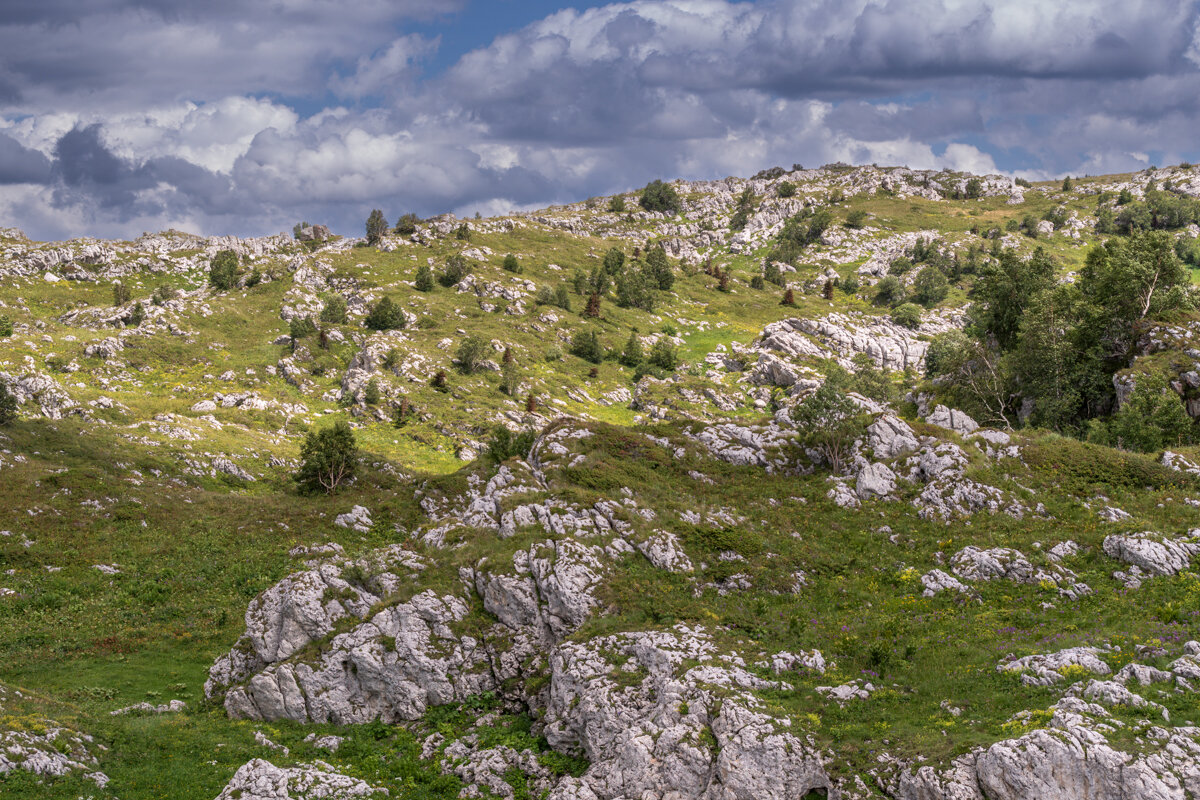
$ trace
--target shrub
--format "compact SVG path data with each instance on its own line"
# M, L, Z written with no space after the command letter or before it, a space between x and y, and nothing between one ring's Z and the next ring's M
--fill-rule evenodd
M387 234L389 226L387 221L380 209L375 209L370 212L365 224L367 242L370 246L377 244L383 236Z
M483 364L487 357L490 348L488 342L480 336L472 335L462 340L456 352L455 358L462 373L468 375L474 374L483 368Z
M310 317L298 317L292 319L289 324L289 335L293 344L297 341L313 334L316 332L316 326Z
M621 213L626 211L626 202L623 196L618 195L610 198L608 206L608 211L615 213Z
M782 181L777 187L777 195L781 198L790 198L796 195L796 185L789 181Z
M394 230L395 234L403 236L410 236L417 231L417 225L420 221L416 214L412 213L408 213L398 218Z
M413 413L409 399L405 397L401 399L399 406L393 411L393 426L400 429L406 425L409 417Z
M874 302L879 305L886 305L895 306L900 304L905 299L905 288L902 282L894 276L889 275L883 278L876 287L876 291Z
M639 203L645 210L655 212L668 212L678 214L681 208L681 200L673 187L659 180L655 180L648 184L643 190L639 199Z
M390 297L384 296L370 310L364 320L364 326L369 329L379 331L405 328L406 320L399 306L392 301Z
M855 209L848 213L845 224L847 228L858 229L863 228L866 222L868 216L866 211L862 209Z
M446 372L443 370L438 370L430 381L430 386L436 390L444 393L449 391Z
M131 292L127 285L120 281L113 283L113 306L121 306L127 304L131 299Z
M6 338L12 336L14 331L14 326L12 320L6 315L4 316L0 316L0 337Z
M891 315L892 322L913 329L917 328L920 324L921 318L921 307L913 303L903 303L892 310Z
M648 252L646 258L646 270L647 276L660 290L669 291L673 288L674 274L664 249L659 245Z
M965 195L967 199L977 199L981 197L983 188L982 180L977 177L972 177L967 182L965 188Z
M618 276L616 282L616 301L619 306L625 308L637 308L648 312L653 311L656 301L653 285L643 272L635 268L628 268Z
M381 364L384 369L394 371L400 362L400 351L394 347L389 349L383 358Z
M554 290L554 304L566 311L571 311L571 305L570 294L565 284L561 284Z
M619 358L620 363L628 367L634 368L641 364L645 358L640 339L636 333L632 331Z
M452 287L472 272L470 266L466 259L460 255L456 255L449 256L444 270L438 278L439 283L446 287Z
M1169 387L1165 378L1159 375L1141 375L1131 396L1108 421L1092 420L1088 432L1088 440L1127 450L1150 452L1191 443L1195 437L1195 427L1178 395Z
M563 354L560 348L556 346L551 346L546 352L543 359L547 362L554 362L562 360Z
M213 256L210 262L209 277L209 284L219 291L227 291L236 288L238 267L238 259L235 252L229 249L220 251Z
M803 402L796 405L791 412L802 441L807 446L820 452L834 473L839 473L852 451L854 441L860 434L862 427L857 406L848 396L848 377L843 369L837 368L831 370L820 388Z
M604 360L604 350L597 334L590 330L581 330L576 333L571 341L570 352L574 355L592 363L599 364Z
M902 276L911 270L914 266L911 260L907 257L901 256L892 261L887 272L891 275Z
M421 265L417 271L414 280L414 287L417 291L426 292L433 291L435 284L432 271L428 265Z
M334 294L328 296L325 300L319 318L322 323L336 324L345 324L347 321L347 305L344 297L339 294Z
M455 238L460 241L469 242L471 238L471 230L467 222L462 222L455 230Z
M179 292L171 286L161 285L155 289L151 296L151 303L157 306L162 306L167 302L178 297Z
M784 293L780 305L785 306L794 307L795 303L794 290L789 287Z
M602 262L604 271L609 275L616 275L621 271L625 263L625 255L623 251L615 247L609 249L605 254Z
M597 318L601 316L601 295L598 293L594 293L588 296L587 304L583 313L583 316L591 318Z
M1063 192L1070 192L1073 188L1073 184L1071 178L1068 176L1063 179L1061 190Z
M860 286L860 282L856 274L852 274L840 281L840 287L845 294L850 295L856 294Z
M323 491L330 495L356 475L359 459L359 455L353 432L346 421L342 420L318 432L310 430L301 448L301 465L294 478L301 494L313 494Z
M9 390L7 385L4 381L0 381L0 425L6 425L15 419L17 414L17 402L15 397Z
M1023 178L1017 177L1015 180L1016 185L1025 188L1032 188L1031 182Z
M128 320L128 325L135 327L140 326L145 319L145 309L142 302L138 301L134 306Z
M382 396L377 378L372 377L365 385L363 391L363 401L365 405L372 406L377 405L380 401Z
M647 358L648 363L665 371L674 371L678 365L678 358L676 350L665 336L658 339L652 347Z
M927 308L931 308L945 299L949 291L949 283L941 270L933 266L926 266L916 276L912 285L912 296L915 301Z
M514 433L503 425L497 425L494 429L488 444L487 455L497 463L501 463L513 457L527 457L536 439L536 433L531 430L524 431L520 433Z
M502 266L507 271L514 273L521 273L523 268L515 255L510 253L505 256Z
M512 397L516 397L519 391L520 385L520 374L515 362L509 359L502 366L500 383L499 388L501 392Z
M751 278L749 286L753 289L758 290L765 290L765 281L761 275L756 275Z

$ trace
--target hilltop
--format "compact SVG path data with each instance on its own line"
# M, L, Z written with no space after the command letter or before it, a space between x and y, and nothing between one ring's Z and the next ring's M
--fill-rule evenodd
M502 218L399 220L366 240L307 225L267 238L202 237L174 230L127 241L32 242L16 229L0 229L0 381L16 401L16 418L0 426L0 656L0 794L18 798L488 797L611 800L618 798L1179 798L1200 796L1200 581L1190 561L1200 553L1200 292L1200 170L1189 165L1036 184L1003 177L836 164L705 182L678 182ZM293 479L310 435L347 422L363 458L355 478L331 493L302 494Z

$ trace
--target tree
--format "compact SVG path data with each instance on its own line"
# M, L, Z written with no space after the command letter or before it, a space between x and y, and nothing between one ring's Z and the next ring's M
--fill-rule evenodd
M1177 394L1171 390L1163 376L1155 374L1137 376L1137 384L1131 396L1108 421L1094 420L1089 429L1088 439L1123 449L1150 452L1191 443L1195 437L1195 426Z
M444 393L449 391L449 388L447 380L447 373L443 370L438 370L430 381L430 386L436 390Z
M1012 250L1001 251L996 264L988 264L982 268L971 293L975 302L972 308L972 322L979 330L995 338L1002 352L1009 350L1015 342L1020 322L1031 299L1054 284L1057 270L1055 263L1040 246L1026 262Z
M604 358L604 349L596 333L590 330L581 330L576 333L571 341L570 352L578 357L595 364L600 364Z
M9 390L7 385L4 381L0 380L0 425L5 425L13 421L17 415L17 401L15 397Z
M291 340L293 351L297 341L313 334L316 332L316 327L311 318L307 317L296 317L289 321L289 336Z
M896 306L904 301L906 294L905 286L897 277L889 275L880 280L876 287L874 302L878 305Z
M397 428L402 428L407 424L408 418L412 413L410 401L407 397L402 397L399 406L394 410L393 417L393 425Z
M341 294L331 294L325 300L319 318L320 322L331 324L345 324L347 321L347 307L345 299Z
M778 184L776 191L779 198L792 198L796 193L796 185L789 181L783 181Z
M860 434L863 426L859 418L859 407L847 396L849 379L845 371L840 368L832 368L820 388L804 401L793 407L792 416L804 445L819 452L834 473L840 473L844 464L851 455L854 441Z
M145 309L141 301L138 301L134 306L127 321L127 324L133 327L139 327L145 319Z
M622 213L626 211L626 202L624 197L620 195L611 197L608 206L608 211L615 213Z
M6 315L0 315L0 338L4 338L11 337L14 332L14 326L12 320Z
M215 254L210 261L209 284L219 291L227 291L236 288L238 267L238 257L233 250L226 249Z
M460 370L463 374L470 375L475 373L482 369L490 349L488 342L480 336L472 335L462 340L456 352L456 360Z
M625 253L618 248L614 247L609 249L605 254L602 261L604 272L611 276L620 273L625 263Z
M627 268L616 279L616 300L619 307L626 308L637 308L648 312L653 311L656 301L653 285L643 271L635 268Z
M788 287L785 291L782 299L780 305L785 306L792 307L796 306L794 294L794 290Z
M571 311L571 305L570 294L565 284L559 284L554 291L554 297L553 304L569 312Z
M414 287L417 291L428 292L434 289L435 283L432 271L428 265L421 265L417 270L414 281Z
M865 226L868 216L866 211L862 209L854 209L848 213L845 224L847 228L856 229L860 229Z
M536 439L536 432L530 430L516 434L503 425L498 425L493 428L493 433L488 445L487 455L498 464L516 456L527 457Z
M121 306L130 302L131 298L131 292L127 285L120 281L113 283L113 306Z
M466 259L460 255L456 254L451 256L447 259L445 268L439 277L439 283L446 287L452 287L472 272L470 266Z
M1061 190L1063 192L1068 192L1072 190L1073 184L1070 177L1068 176L1063 179Z
M765 282L762 275L753 275L749 284L751 288L760 291L765 289Z
M641 364L645 358L640 339L636 332L631 332L630 336L625 345L620 357L620 363L627 367L635 368Z
M648 363L666 371L674 371L678 365L678 358L676 350L665 335L654 343L647 358Z
M515 255L510 253L505 256L502 266L507 271L514 273L518 273L522 272L522 267L519 261Z
M368 245L376 245L388 231L389 226L387 221L380 209L374 209L370 213L366 221L366 236Z
M519 391L520 385L520 372L515 362L511 359L503 363L501 371L500 391L511 397L516 397Z
M455 230L455 238L460 241L469 242L471 238L471 229L467 222L462 222Z
M584 317L593 318L597 318L601 316L601 295L598 293L593 293L589 295L583 315Z
M646 268L647 276L660 290L669 291L673 288L674 274L665 251L660 245L648 251L646 258Z
M385 296L372 306L364 320L364 326L369 329L379 331L405 328L406 320L400 307L392 301L390 297Z
M403 236L410 236L417 231L417 225L420 221L419 217L413 213L408 213L398 218L394 229L395 234Z
M819 239L832 223L833 217L829 210L825 208L817 210L807 208L787 220L776 238L776 243L767 257L769 261L776 261L793 264L798 260L807 246Z
M983 188L983 184L981 179L977 177L972 177L966 182L965 189L965 195L967 199L977 199L982 196Z
M912 299L927 308L931 308L945 299L949 291L949 284L943 272L935 266L925 266L916 276L912 285Z
M354 477L358 469L359 455L353 432L346 421L340 420L330 427L319 431L310 431L301 448L300 454L302 463L294 478L301 494L314 494L321 491L331 494Z
M678 214L682 206L681 200L673 187L660 180L655 180L648 184L643 190L639 199L639 203L645 210L655 212L669 212L673 214Z
M751 186L746 186L738 198L735 212L731 218L730 225L730 229L734 231L740 231L744 229L749 220L749 218L755 209L755 196Z
M365 405L372 406L377 405L382 398L382 393L377 378L373 377L365 384L363 391L363 401Z
M891 311L891 318L893 322L908 328L915 329L920 325L921 319L921 308L917 305L913 303L902 303Z
M826 280L823 285L822 290L822 298L830 302L833 298L834 294L834 284L832 280Z

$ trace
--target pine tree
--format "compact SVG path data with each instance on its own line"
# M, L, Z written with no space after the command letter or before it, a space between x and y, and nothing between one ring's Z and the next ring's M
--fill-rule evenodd
M389 226L387 221L380 209L373 209L365 222L367 243L372 246L377 244L383 236L387 234Z

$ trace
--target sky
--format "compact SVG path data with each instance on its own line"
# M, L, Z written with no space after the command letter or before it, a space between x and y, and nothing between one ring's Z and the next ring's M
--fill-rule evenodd
M299 221L328 224L337 234L360 235L371 208L392 220L404 213L500 214L635 189L655 179L749 176L770 166L816 166L837 161L1019 175L1033 179L1127 171L1200 158L1200 0L641 0L626 3L477 0L0 0L0 227L19 227L36 240L88 235L121 239L171 227L207 235L263 235L291 229Z

